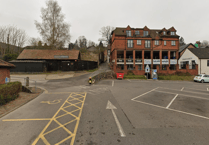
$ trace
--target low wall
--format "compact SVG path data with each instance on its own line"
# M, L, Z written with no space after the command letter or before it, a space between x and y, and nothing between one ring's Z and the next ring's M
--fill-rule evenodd
M158 73L164 74L168 74L183 73L190 73L192 75L197 75L198 73L198 66L196 63L195 69L189 69L189 65L187 63L186 68L187 69L179 69L179 65L176 65L176 70L171 70L169 69L169 65L167 66L167 70L162 70L158 67L160 66L157 66L157 73L160 74ZM125 74L127 74L127 72L131 71L136 75L143 75L145 74L145 70L138 70L138 68L137 64L133 70L127 70L127 66L125 64L124 69L125 70L121 70L121 68L116 66L117 65L112 64L114 65L111 65L110 67L115 73L119 73L121 72Z

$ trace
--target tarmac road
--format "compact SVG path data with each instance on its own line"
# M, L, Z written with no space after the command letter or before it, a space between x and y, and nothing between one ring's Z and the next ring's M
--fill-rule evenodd
M44 82L38 82L38 86L45 88L49 92L46 92L30 102L0 119L0 139L2 145L24 145L35 144L39 145L46 144L95 145L194 145L208 145L209 140L208 136L209 132L209 95L207 89L209 86L207 83L203 84L191 82L170 81L124 80L107 80L101 81L97 84L89 86L87 82L89 76L93 74L87 74L82 76L56 80L51 80ZM107 67L103 66L95 74L103 71L107 71ZM109 105L114 111L106 108L109 101L114 107Z

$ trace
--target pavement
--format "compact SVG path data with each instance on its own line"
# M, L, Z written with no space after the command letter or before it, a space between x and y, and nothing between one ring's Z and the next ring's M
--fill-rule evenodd
M0 119L0 135L1 144L6 145L21 145L31 144L33 145L52 144L89 145L208 145L209 140L208 136L209 132L209 83L200 83L181 81L164 81L130 80L103 80L94 85L88 85L87 81L89 76L92 76L100 72L109 71L105 64L96 72L87 74L80 76L63 79L49 80L46 82L38 82L37 85L47 90L38 97L21 107Z

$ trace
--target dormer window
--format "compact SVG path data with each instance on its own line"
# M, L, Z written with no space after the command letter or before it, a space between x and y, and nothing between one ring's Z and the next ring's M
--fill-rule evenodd
M166 33L167 32L163 31L163 35L166 35Z
M135 31L135 34L138 35L141 33L139 31Z
M131 36L131 32L132 31L128 30L126 32L127 37L130 37Z
M171 32L171 35L175 35L175 32Z
M144 36L148 36L148 31L144 31Z

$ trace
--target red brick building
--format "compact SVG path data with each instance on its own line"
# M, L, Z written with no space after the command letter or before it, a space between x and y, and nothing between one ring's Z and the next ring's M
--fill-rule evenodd
M143 28L132 28L129 26L125 28L117 28L112 32L111 45L111 55L110 62L112 62L112 67L115 72L124 72L125 74L130 70L139 75L145 74L144 68L149 65L151 69L168 70L166 69L175 70L178 66L177 61L179 57L179 37L176 33L176 28L172 27L168 29L165 28L161 29L150 29L146 26Z
M5 79L6 77L10 78L10 68L12 68L16 66L12 64L7 62L0 59L0 84L5 84Z

